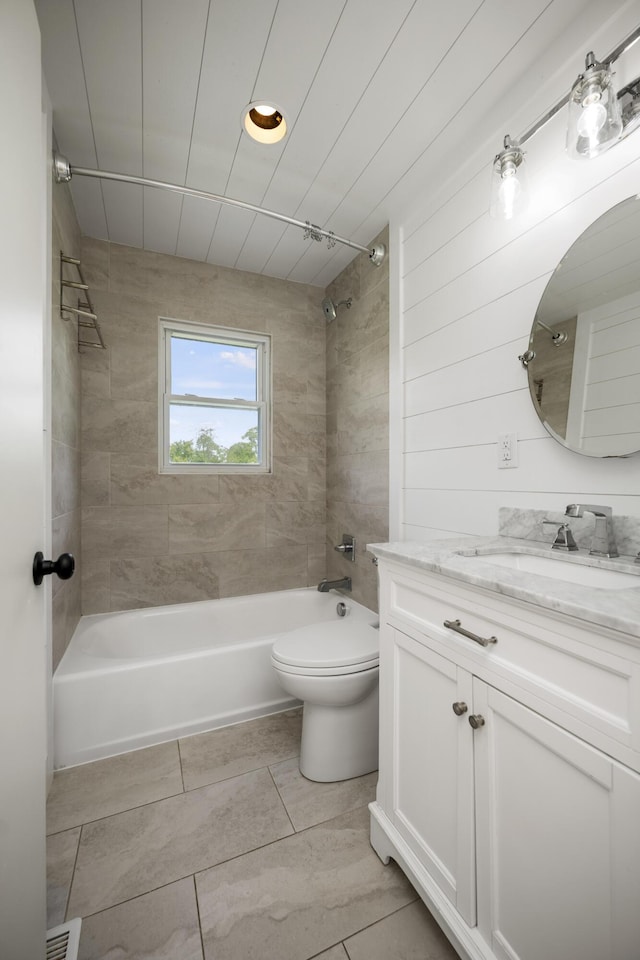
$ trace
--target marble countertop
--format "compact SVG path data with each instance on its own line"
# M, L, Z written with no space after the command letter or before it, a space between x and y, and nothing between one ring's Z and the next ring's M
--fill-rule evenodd
M640 564L634 564L632 556L613 559L591 557L585 553L559 555L548 545L507 536L485 537L466 537L424 542L414 541L368 544L366 548L377 557L396 561L411 567L439 574L493 591L499 594L535 604L543 608L611 629L621 631L640 641ZM500 552L516 552L559 559L559 563L583 564L636 574L638 586L612 589L576 584L552 577L505 567L490 563L490 553Z

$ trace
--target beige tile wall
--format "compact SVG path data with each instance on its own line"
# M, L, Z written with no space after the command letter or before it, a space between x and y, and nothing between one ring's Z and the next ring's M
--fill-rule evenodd
M366 254L361 254L340 274L326 292L335 302L352 297L352 308L339 307L336 320L327 326L327 575L330 579L351 575L353 582L353 598L373 609L377 609L377 573L370 554L363 549L367 542L388 541L389 488L388 481L389 458L388 423L389 386L389 283L388 258L378 269L371 265ZM352 563L333 549L345 532L356 537L356 562ZM388 243L388 230L373 241Z
M325 324L320 305L323 291L311 287L85 238L81 254L108 350L86 352L81 358L82 397L81 414L82 478L83 613L91 613L284 589L315 584L325 575ZM272 476L159 476L157 470L157 349L159 316L267 332L272 336L274 470Z
M73 319L61 320L59 308L59 260L60 250L75 258L80 258L81 238L68 186L58 185L53 188L52 249L52 354L51 389L52 424L52 553L54 559L64 552L72 552L81 568L80 548L79 439L80 379L77 324ZM76 575L69 582L52 577L53 613L53 670L57 665L66 648L80 616L81 602L80 576ZM65 276L77 280L76 269L66 265ZM76 300L65 291L65 302L75 305Z

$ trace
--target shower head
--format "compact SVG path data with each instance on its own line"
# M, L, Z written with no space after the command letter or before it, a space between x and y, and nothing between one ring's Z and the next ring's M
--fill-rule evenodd
M322 302L322 306L327 322L330 322L335 319L337 315L336 308L331 298L326 297Z
M322 306L327 322L333 321L337 315L337 308L344 305L349 309L352 303L352 299L351 297L345 300L339 301L336 305L331 298L328 297L322 300Z

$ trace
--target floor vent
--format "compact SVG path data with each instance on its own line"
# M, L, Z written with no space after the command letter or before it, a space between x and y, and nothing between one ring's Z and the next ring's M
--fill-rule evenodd
M80 936L81 920L77 918L47 931L46 950L46 960L77 960Z

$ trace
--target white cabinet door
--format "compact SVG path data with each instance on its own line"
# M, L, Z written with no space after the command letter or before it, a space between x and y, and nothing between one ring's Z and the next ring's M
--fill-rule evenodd
M474 711L482 715L486 723L474 733L477 814L478 928L499 960L628 960L640 956L640 777L521 704L474 678L473 683Z
M458 717L454 712L453 704L471 704L471 675L404 634L394 630L393 665L394 685L392 719L394 748L392 766L393 822L426 869L469 924L475 924L475 870L473 792L473 736L467 720L468 710Z

